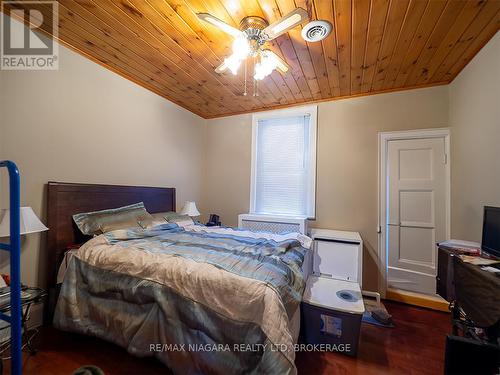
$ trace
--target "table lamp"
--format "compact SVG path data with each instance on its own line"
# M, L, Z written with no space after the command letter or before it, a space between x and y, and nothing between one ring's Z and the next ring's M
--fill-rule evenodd
M40 220L36 215L31 207L20 207L20 231L21 235L40 232L48 230L48 229ZM0 209L0 237L10 237L10 209Z
M184 206L180 213L180 214L185 215L187 215L191 217L195 217L200 216L200 212L198 210L194 201L186 201Z

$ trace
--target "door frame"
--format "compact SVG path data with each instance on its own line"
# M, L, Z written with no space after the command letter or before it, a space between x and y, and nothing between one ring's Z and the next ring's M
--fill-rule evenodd
M446 226L445 233L448 240L451 234L451 187L450 132L450 128L436 128L434 129L424 129L400 131L378 133L378 232L379 236L378 249L378 266L379 270L378 285L378 289L382 297L385 298L387 289L388 255L386 238L387 214L385 210L387 198L387 165L388 145L389 141L396 140L407 140L425 138L444 138L445 146L445 156L446 160L445 169L446 179L445 184Z

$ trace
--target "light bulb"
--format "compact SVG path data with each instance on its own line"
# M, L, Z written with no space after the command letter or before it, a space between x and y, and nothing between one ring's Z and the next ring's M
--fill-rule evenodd
M273 69L268 63L264 62L261 62L256 64L254 78L257 80L261 80L265 78L267 76L272 73Z
M242 60L246 59L248 55L250 52L250 46L247 39L243 36L240 36L235 38L232 46L233 54L237 59Z
M241 63L241 60L239 59L233 54L224 60L224 63L227 68L235 75L236 75L239 67Z
M257 80L262 80L265 76L263 66L260 62L255 65L254 75L254 79Z
M267 76L272 73L272 71L276 68L277 64L276 60L273 55L269 54L265 51L262 51L260 55L260 62L255 65L254 79L258 80L262 80Z

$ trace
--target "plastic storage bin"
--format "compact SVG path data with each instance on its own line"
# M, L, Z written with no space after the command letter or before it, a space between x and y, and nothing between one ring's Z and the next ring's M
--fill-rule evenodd
M309 276L301 307L301 337L305 344L325 344L322 349L335 351L352 356L357 356L361 321L364 310L364 305L359 285L356 283L322 277Z

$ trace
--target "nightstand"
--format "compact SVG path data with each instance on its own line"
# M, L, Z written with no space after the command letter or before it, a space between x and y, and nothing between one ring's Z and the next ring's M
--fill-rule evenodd
M29 321L32 306L36 304L41 303L47 294L46 291L40 288L29 287L23 286L21 291L22 327L23 336L22 339L23 343L22 348L27 348L30 354L35 354L36 350L32 345L32 340L38 332L37 328L31 331L33 332L28 332L27 324ZM10 287L5 287L0 289L0 313L10 314ZM2 343L0 343L0 356L10 348L10 331L7 334L9 338ZM8 325L0 328L0 334L11 327ZM1 360L8 359L3 357L2 356Z

